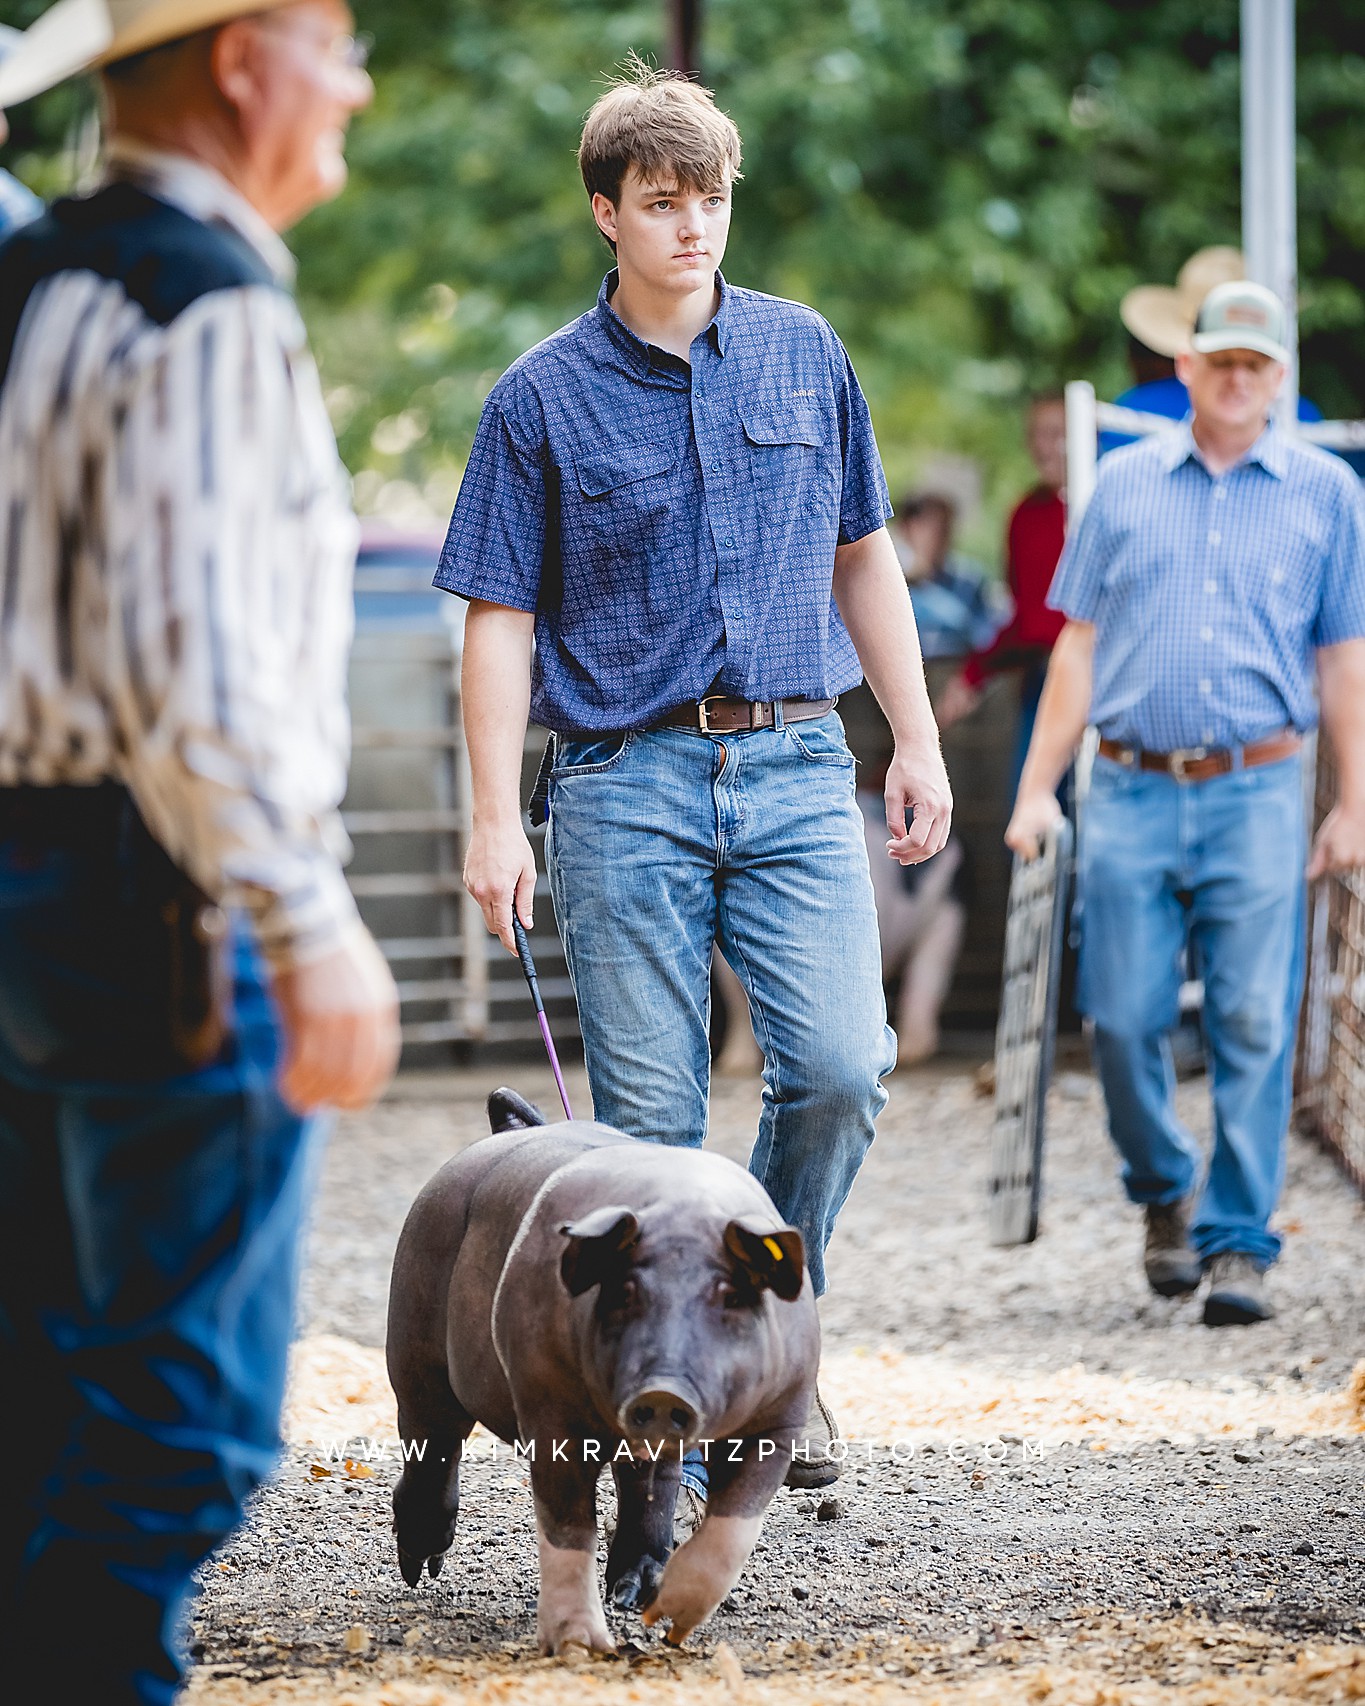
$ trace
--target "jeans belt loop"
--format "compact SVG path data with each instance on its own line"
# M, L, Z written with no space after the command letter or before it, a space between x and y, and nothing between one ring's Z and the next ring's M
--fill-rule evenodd
M784 700L778 699L773 702L773 719L772 726L775 732L781 732L785 726L784 707Z
M1168 767L1171 774L1177 781L1184 782L1188 780L1187 767L1202 760L1208 756L1208 749L1200 747L1185 749L1178 749L1170 753L1168 759Z

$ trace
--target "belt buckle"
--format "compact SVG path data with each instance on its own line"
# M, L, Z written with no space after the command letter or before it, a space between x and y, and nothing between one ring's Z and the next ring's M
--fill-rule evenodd
M708 704L713 701L721 701L730 696L725 694L711 694L698 702L698 715L700 731L705 733L718 732L712 730L709 723Z
M1191 764L1204 760L1208 755L1208 749L1202 746L1186 749L1177 749L1167 754L1167 768L1177 781L1184 782L1188 780L1188 768Z

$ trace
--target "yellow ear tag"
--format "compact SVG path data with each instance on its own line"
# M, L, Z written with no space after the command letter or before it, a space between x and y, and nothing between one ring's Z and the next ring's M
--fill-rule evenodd
M765 1237L762 1241L775 1261L779 1262L784 1259L781 1246L771 1237Z

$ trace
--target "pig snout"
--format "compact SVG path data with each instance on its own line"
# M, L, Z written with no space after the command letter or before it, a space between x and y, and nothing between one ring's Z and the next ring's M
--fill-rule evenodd
M638 1442L691 1445L701 1434L700 1404L696 1396L679 1383L656 1385L632 1395L619 1408L618 1421L621 1431L631 1441Z

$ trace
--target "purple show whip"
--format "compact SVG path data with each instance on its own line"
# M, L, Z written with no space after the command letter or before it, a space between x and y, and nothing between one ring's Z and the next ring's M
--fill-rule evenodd
M536 970L525 928L517 915L514 904L512 918L514 936L520 961L534 1004L542 1037L556 1083L566 1119L570 1121L574 1119L541 997Z

